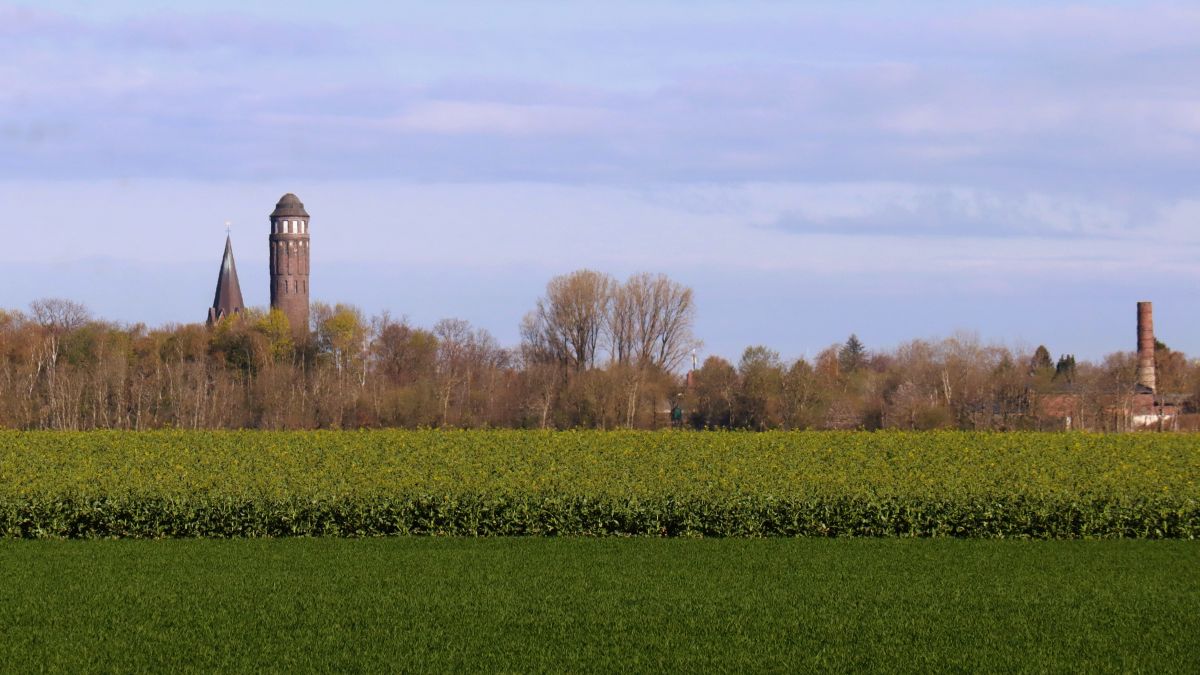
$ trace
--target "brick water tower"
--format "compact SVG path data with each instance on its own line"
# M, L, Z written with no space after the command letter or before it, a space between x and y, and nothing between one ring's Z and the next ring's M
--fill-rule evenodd
M309 215L296 195L288 192L280 199L270 217L271 227L270 242L270 300L272 309L280 309L288 318L293 334L297 336L306 335L308 330L309 302L309 262L310 258Z

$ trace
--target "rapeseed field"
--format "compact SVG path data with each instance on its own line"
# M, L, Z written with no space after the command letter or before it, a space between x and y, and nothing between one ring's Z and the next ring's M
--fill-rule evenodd
M418 431L214 432L0 432L0 536L24 538L115 538L433 535L620 535L709 537L816 536L1040 538L1196 538L1200 533L1200 436L1180 434L809 432L727 433L601 431Z

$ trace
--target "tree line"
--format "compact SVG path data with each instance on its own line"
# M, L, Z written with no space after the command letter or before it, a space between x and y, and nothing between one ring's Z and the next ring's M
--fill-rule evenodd
M657 428L672 424L671 409L680 411L678 426L717 429L1035 429L1060 428L1069 415L1076 429L1121 430L1134 386L1136 355L1122 351L1093 364L1064 354L1055 360L1044 346L1027 354L962 334L939 340L914 340L890 350L871 350L854 335L812 357L785 361L769 346L748 346L736 363L710 355L693 372L690 358L701 345L694 332L694 291L663 275L638 274L622 281L600 272L583 270L552 279L520 324L520 344L505 348L487 331L460 319L446 319L424 328L386 314L369 317L353 305L313 303L307 330L294 331L282 312L248 309L208 327L198 324L160 326L125 325L97 319L78 303L61 299L37 300L26 311L0 310L0 427L26 429L264 428L269 429L396 427ZM1157 355L1159 388L1196 401L1200 392L1200 365L1160 343Z

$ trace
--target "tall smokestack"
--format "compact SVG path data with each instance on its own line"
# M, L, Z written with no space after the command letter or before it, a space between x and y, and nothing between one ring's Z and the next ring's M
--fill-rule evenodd
M1137 302L1138 361L1137 378L1138 388L1151 393L1156 391L1155 339L1153 328L1152 303L1148 301Z

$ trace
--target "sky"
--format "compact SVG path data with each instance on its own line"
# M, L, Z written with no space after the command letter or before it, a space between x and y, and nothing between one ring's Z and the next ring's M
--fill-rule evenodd
M47 295L73 298L109 320L151 324L202 321L210 306L228 220L246 303L267 305L267 216L282 193L298 193L311 215L313 300L346 302L429 326L441 318L464 318L515 346L519 323L553 276L585 267L610 273L661 272L695 289L701 352L736 359L746 345L765 344L788 358L811 356L855 332L870 349L965 331L988 342L1094 358L1135 347L1135 301L1154 300L1157 336L1173 348L1200 355L1200 350L1200 135L1200 6L1184 2L763 2L231 2L0 2L0 307L18 308Z

